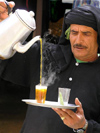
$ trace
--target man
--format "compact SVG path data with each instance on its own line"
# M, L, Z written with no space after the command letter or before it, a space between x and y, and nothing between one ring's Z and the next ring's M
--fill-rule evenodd
M75 132L82 133L100 133L100 59L98 55L99 50L100 30L99 32L100 26L100 17L97 15L100 13L100 9L90 6L85 6L73 9L69 13L65 14L63 30L61 37L59 41L59 45L56 45L49 43L42 44L46 47L43 49L44 65L44 69L45 73L43 73L46 78L46 83L49 78L50 70L48 73L48 68L52 68L51 70L56 76L55 81L48 86L47 97L47 101L57 101L58 95L58 88L61 87L71 88L71 92L69 100L69 103L74 103L80 106L76 110L60 109L56 109L44 108L32 106L28 106L27 114L22 128L21 133L71 133ZM19 84L24 86L28 86L31 88L30 93L30 99L35 99L35 85L39 84L40 64L39 42L35 43L25 54L21 55L17 53L11 59L7 60L1 62L0 67L1 69L0 74L2 78L13 83ZM65 39L65 31L70 28L70 44L69 40ZM2 15L6 10L6 5L0 1L0 12L3 8Z

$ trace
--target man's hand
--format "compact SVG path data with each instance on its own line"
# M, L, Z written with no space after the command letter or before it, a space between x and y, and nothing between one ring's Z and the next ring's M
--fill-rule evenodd
M8 11L7 6L4 1L6 0L0 0L0 22L8 17ZM15 5L15 4L12 0L11 2L8 2L9 5L12 9Z
M71 128L75 129L82 128L83 128L86 122L85 116L84 115L84 111L83 111L81 102L78 100L78 98L75 99L75 104L81 106L79 107L78 107L76 112L71 111L73 110L65 109L60 109L56 108L58 109L53 109L62 119L63 117L63 120L64 124Z

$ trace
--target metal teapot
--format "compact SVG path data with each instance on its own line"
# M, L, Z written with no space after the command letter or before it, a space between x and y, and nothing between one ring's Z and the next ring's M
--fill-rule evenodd
M24 45L23 44L24 42L30 34L30 33L36 29L36 25L34 17L34 12L31 11L29 12L25 10L18 9L13 13L12 13L7 17L9 18L7 18L1 22L0 23L0 59L7 59L12 57L16 52L16 51L22 53L26 52L36 41L40 40L40 36L38 36L34 37L34 38Z

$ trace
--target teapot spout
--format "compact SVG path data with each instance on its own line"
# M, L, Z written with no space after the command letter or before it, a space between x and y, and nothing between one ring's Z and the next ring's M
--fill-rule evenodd
M20 53L25 53L36 41L40 40L40 36L37 36L35 37L26 44L24 45L23 46L21 42L16 43L13 48L13 50L14 50Z

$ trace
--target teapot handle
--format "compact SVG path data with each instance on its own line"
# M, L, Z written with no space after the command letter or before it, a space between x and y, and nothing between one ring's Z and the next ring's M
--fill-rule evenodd
M12 12L12 8L10 7L8 2L6 0L5 3L7 5L8 11L8 15Z

